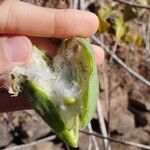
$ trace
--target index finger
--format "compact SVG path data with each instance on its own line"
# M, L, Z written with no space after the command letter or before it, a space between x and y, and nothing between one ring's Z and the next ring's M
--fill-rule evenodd
M51 37L57 37L61 38L75 36L87 37L95 33L98 27L98 21L97 16L89 12L70 9L63 10L46 8L36 6L23 2L16 0L5 0L0 3L0 33L3 34L21 34L29 36Z

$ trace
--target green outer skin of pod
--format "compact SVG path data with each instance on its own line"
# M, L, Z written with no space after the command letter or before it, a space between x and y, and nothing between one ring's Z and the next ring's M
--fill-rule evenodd
M27 94L28 92L28 98L31 103L36 111L42 118L42 119L46 121L49 126L54 130L59 137L71 146L73 147L77 147L78 146L79 130L79 122L77 117L77 119L73 129L70 131L65 128L65 124L64 123L61 119L60 115L57 112L55 107L51 101L46 94L41 91L43 90L39 88L36 84L31 81L28 81L29 86L28 87Z
M28 91L27 89L28 96L28 100L30 101L34 108L37 112L56 133L58 136L68 144L73 147L77 147L78 146L79 132L79 126L84 127L88 124L92 117L95 110L96 104L98 97L99 89L99 85L98 81L96 64L94 56L91 45L90 45L89 41L82 38L76 38L77 41L83 52L83 57L81 54L81 61L84 60L84 66L86 66L88 71L86 74L88 74L87 81L82 84L82 88L84 88L84 93L82 97L83 102L82 105L82 109L80 114L81 115L76 118L76 122L73 127L73 129L69 130L66 128L65 123L61 118L61 114L58 113L55 107L50 99L40 88L37 84L32 81L28 81ZM79 74L82 69L82 67L79 67ZM81 72L81 76L84 75Z
M78 39L80 46L81 44L82 50L85 50L85 53L88 65L90 68L90 73L89 80L86 86L85 93L83 97L83 106L81 115L80 119L80 123L81 127L85 127L90 121L93 116L94 110L95 112L96 105L99 95L99 83L97 74L97 70L96 63L94 55L90 42L88 40L81 38Z

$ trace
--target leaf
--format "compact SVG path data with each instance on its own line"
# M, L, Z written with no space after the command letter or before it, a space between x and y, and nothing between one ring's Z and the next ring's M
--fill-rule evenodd
M109 8L103 8L98 11L99 21L99 32L103 33L107 31L108 31L108 30L110 26L110 25L107 20L110 16L111 18L111 16L114 12L113 8L111 7L107 7Z
M126 32L127 34L128 28L125 22L124 21L123 17L121 16L117 18L115 22L115 26L116 38L118 41L121 40L122 37L125 36Z
M142 47L144 44L144 40L142 36L138 33L135 33L133 37L134 44L139 47Z
M136 18L137 16L138 18L138 13L137 9L129 6L127 6L124 8L123 15L124 21L126 22Z
M98 16L103 19L107 19L108 15L109 17L112 12L113 11L111 7L107 7L109 8L103 8L98 11Z
M110 24L105 20L101 18L99 18L99 32L103 33L107 31L108 31L108 30L110 26Z
M133 34L132 34L129 32L125 35L124 40L125 41L128 43L133 44Z
M136 45L138 47L142 47L144 44L144 40L142 36L138 33L134 33L134 34L130 32L129 31L126 35L124 40L129 43L132 44Z
M142 5L146 5L144 6L148 5L148 1L146 0L136 0L136 2Z
M148 0L135 0L135 3L137 3L141 5L146 6L148 5ZM143 9L137 8L139 16L145 15L144 14L146 11L146 9Z

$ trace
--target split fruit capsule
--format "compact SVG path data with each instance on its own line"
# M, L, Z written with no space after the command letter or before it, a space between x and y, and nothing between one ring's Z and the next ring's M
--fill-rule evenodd
M20 91L24 88L30 102L35 110L43 119L53 130L58 136L68 144L73 147L78 147L79 132L79 128L85 127L90 121L94 113L99 92L99 84L97 74L97 70L94 56L91 45L88 40L81 38L73 38L62 41L62 43L58 49L57 54L54 58L49 58L45 53L34 46L34 49L31 58L27 64L21 67L15 67L11 73L10 80L9 93L17 96Z

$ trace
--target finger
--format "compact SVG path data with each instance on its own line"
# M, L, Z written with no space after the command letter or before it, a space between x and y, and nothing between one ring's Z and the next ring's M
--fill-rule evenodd
M56 52L58 47L52 43L50 39L49 38L45 38L37 37L39 38L35 37L30 37L30 39L33 45L34 45L39 49L46 51L46 52L49 56L53 56L52 57L56 55Z
M105 56L104 54L104 50L100 47L96 45L92 45L95 56L96 61L97 65L97 66L101 65L104 60Z
M34 37L30 38L30 39L32 42L32 44L37 46L38 48L43 50L46 51L49 56L55 56L57 52L58 47L51 42L48 38L32 38ZM97 65L100 65L104 60L104 50L98 46L94 45L92 45L94 52Z
M23 36L16 36L6 37L2 36L4 37L0 37L0 75L1 75L10 70L12 67L16 66L20 66L26 63L31 56L32 50L32 45L30 41L27 37Z
M65 37L78 36L87 37L95 33L98 27L98 21L97 16L89 12L70 9L63 10L46 8L36 6L23 2L16 0L6 0L2 2L1 1L0 10L0 33L19 34L31 36L50 37L61 37L61 38Z

